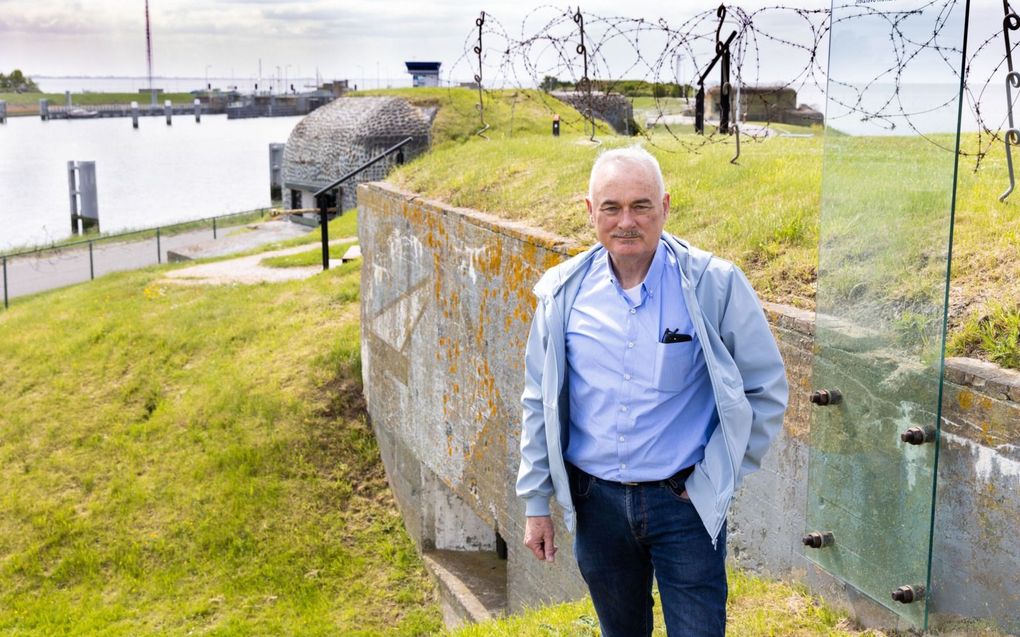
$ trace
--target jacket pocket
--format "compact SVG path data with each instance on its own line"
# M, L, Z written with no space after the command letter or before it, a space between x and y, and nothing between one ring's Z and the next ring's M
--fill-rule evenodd
M654 388L663 392L677 392L681 390L687 385L693 363L694 341L672 343L664 343L660 342L656 344L652 383Z

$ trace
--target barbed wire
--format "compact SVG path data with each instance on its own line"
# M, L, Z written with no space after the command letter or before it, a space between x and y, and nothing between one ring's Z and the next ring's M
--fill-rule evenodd
M676 21L590 14L572 7L539 6L527 13L513 35L491 13L485 13L465 41L465 53L450 68L450 78L458 75L469 59L477 59L480 114L483 93L505 89L552 88L553 79L578 92L581 120L564 118L565 127L581 127L594 142L598 95L621 93L632 79L647 82L653 86L653 106L646 126L639 129L649 144L668 152L697 152L707 145L728 142L730 136L717 129L700 136L688 134L691 119L675 112L661 94L674 85L685 87L681 94L685 109L691 107L689 89L717 55L723 29L737 33L730 44L732 81L737 112L731 117L741 137L757 143L770 134L781 113L777 95L787 90L824 96L828 102L828 125L864 126L890 134L907 131L953 153L957 147L933 123L954 122L963 65L963 96L977 128L977 143L958 152L973 159L976 171L994 143L1006 143L1007 111L1000 115L987 108L988 88L1001 86L1002 67L1008 56L992 53L992 45L1003 37L1002 23L973 25L981 43L963 60L960 12L964 10L964 0L927 0L910 9L883 10L884 4L853 0L829 9L774 5L748 10L733 4L705 10ZM878 65L840 63L830 77L826 65L830 34L865 26L887 33L887 49L857 53ZM743 126L744 105L753 99L761 103L765 127ZM532 96L552 114L563 108L551 91ZM933 78L955 89L923 94L913 87ZM708 92L718 114L726 86L710 86ZM660 128L666 135L651 135L650 127ZM1007 0L1003 1L1005 12L1015 16ZM775 69L782 66L784 76L777 78ZM1007 40L1007 54L1017 48ZM684 68L694 70L686 82ZM483 66L488 80L481 86Z

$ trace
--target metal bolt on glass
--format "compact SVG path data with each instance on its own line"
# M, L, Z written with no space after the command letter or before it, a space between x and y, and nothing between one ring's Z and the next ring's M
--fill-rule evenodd
M920 427L912 427L901 433L900 437L903 442L913 445L920 445L925 443L934 442L936 434L935 429L931 427L924 428Z
M823 406L836 405L842 402L842 395L839 389L835 389L827 390L826 388L821 390L817 390L811 394L810 400L814 405Z
M892 592L892 599L903 604L909 604L924 598L925 594L925 587L920 585L914 586L905 585L898 588Z
M816 549L828 547L834 544L834 536L832 532L812 532L803 536L802 542L806 547Z

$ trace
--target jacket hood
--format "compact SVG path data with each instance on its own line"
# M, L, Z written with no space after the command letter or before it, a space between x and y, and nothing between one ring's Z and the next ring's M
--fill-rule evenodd
M593 259L606 249L600 244L596 244L589 249L546 271L533 288L534 294L540 298L547 298L555 296L569 280L580 272L585 272ZM663 233L662 236L679 261L681 270L695 289L713 257L712 253L692 247L686 242L668 233Z

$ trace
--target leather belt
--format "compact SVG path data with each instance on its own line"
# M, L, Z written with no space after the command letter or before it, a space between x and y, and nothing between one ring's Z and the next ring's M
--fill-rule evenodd
M568 465L571 469L591 478L597 482L610 485L615 485L645 487L659 487L663 486L677 488L685 484L687 478L693 473L694 465L684 468L668 478L650 481L632 482L623 482L607 480L590 474L577 467L572 465Z

